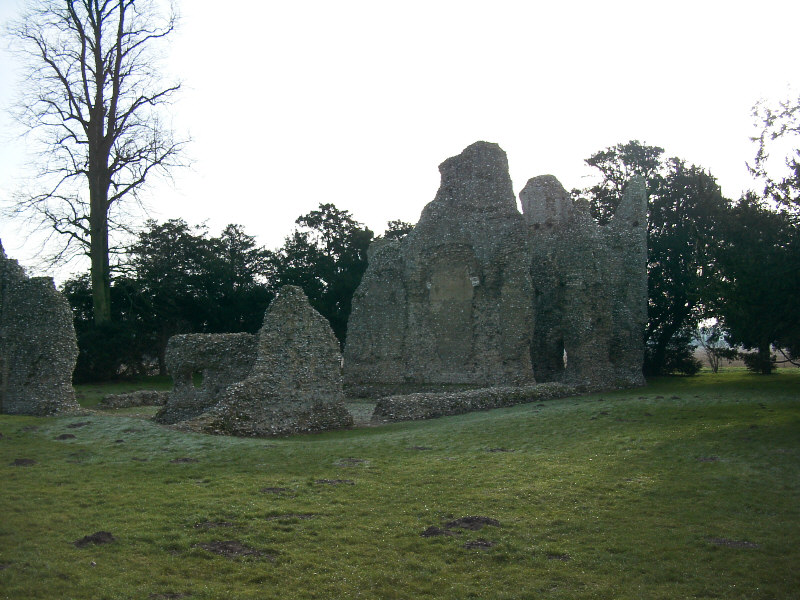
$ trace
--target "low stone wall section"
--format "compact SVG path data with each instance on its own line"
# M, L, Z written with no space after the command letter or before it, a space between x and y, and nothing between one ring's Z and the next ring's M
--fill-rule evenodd
M231 384L244 380L253 368L257 352L257 336L246 333L225 334L186 334L173 336L168 343L165 357L168 370L173 379L174 386L163 409L155 415L154 420L166 424L172 424L199 416L218 402L224 392ZM193 375L202 372L202 387L194 387Z
M8 259L0 244L0 413L41 416L79 409L74 393L71 380L78 354L78 350L71 309L65 298L56 290L52 279L48 277L29 278L15 260Z
M568 397L589 391L582 387L557 383L544 383L517 387L497 387L439 393L420 393L387 397L379 399L373 412L372 421L375 424L398 421L427 419L476 411L513 406L519 404Z

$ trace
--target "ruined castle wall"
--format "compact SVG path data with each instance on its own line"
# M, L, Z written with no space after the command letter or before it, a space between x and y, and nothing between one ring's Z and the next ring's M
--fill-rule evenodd
M206 431L246 436L272 436L340 428L351 426L353 421L343 402L341 367L341 356L338 343L327 320L311 307L302 289L294 286L283 286L265 314L264 324L259 333L257 357L247 378L225 389L220 400L213 408L197 419L196 423Z
M348 386L395 386L401 383L416 386L451 384L479 386L524 384L533 382L529 348L533 325L530 276L528 268L526 231L513 194L505 153L495 144L478 142L440 165L442 183L434 200L426 206L415 229L398 244L376 251L354 299L345 351L345 380Z
M611 223L607 227L606 240L611 253L618 259L610 269L609 278L616 292L613 299L612 312L614 327L611 343L611 357L616 380L627 385L645 385L641 366L644 361L644 333L648 318L647 309L648 295L647 268L647 196L644 179L635 177L628 185Z
M405 332L408 326L408 298L399 241L392 241L374 249L370 248L369 261L370 265L354 295L353 306L348 326L348 340L356 340L348 344L346 350L349 380L361 382L379 381L387 385L401 385L405 381L407 357Z
M229 385L243 380L248 376L255 362L257 351L257 339L255 335L244 333L230 334L186 334L173 336L168 343L165 357L168 370L173 380L173 389L169 394L165 405L154 418L158 422L171 424L198 416L216 404L221 398L222 393ZM202 373L202 386L198 388L194 387L193 378L195 373Z
M531 273L535 291L533 302L536 315L536 327L532 349L532 362L538 379L603 387L642 385L643 335L646 319L647 288L646 269L646 196L642 180L634 180L629 185L615 217L608 226L599 226L591 219L588 204L573 201L553 176L542 176L530 180L520 195L529 233Z
M56 290L52 278L28 278L16 261L8 259L0 245L0 412L9 414L46 415L79 408L74 396L71 379L78 353L72 314L66 299Z

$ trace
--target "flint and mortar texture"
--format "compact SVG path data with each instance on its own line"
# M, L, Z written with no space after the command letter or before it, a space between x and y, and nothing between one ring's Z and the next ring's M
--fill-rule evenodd
M341 368L341 356L338 343L327 320L311 307L302 289L295 286L284 286L266 312L263 326L259 332L257 357L249 377L229 387L224 391L218 404L196 420L197 425L210 432L249 436L273 436L341 428L352 426L353 420L343 403Z
M173 336L168 342L165 357L167 368L173 380L173 390L169 393L166 404L154 417L157 422L171 424L198 416L216 404L227 387L244 379L248 376L256 360L257 348L257 336L247 333L232 333L228 334L186 334ZM194 388L193 377L194 373L202 373L202 387Z
M449 384L476 386L523 385L535 382L529 355L533 324L526 226L516 206L505 153L498 145L479 141L440 165L441 184L435 199L426 206L415 229L400 242L384 242L370 253L369 266L354 297L345 352L345 381L350 389L393 390L399 386L422 387Z
M529 230L531 276L534 283L533 303L536 321L531 352L534 371L539 381L558 381L601 388L625 387L644 384L642 369L644 346L643 334L647 319L646 226L647 198L643 179L635 178L629 182L612 221L607 226L598 226L591 217L586 201L573 201L555 177L546 175L531 179L520 194L523 211Z
M72 314L66 299L56 290L52 279L46 277L28 278L16 260L8 259L0 244L0 413L43 416L78 409L71 381L78 354Z
M600 388L643 385L644 328L647 316L646 226L647 198L642 179L631 180L613 221L603 228L592 220L587 202L574 201L553 175L531 179L521 194L522 216L516 208L505 153L496 145L479 141L440 165L441 185L435 199L426 206L415 229L402 241L379 241L370 248L368 268L353 299L344 364L345 386L352 395L385 395L409 390L426 391L448 386L526 386L537 380Z
M519 404L572 396L585 391L579 387L551 382L524 386L506 387L496 387L436 393L419 393L384 397L378 400L371 419L374 424L408 420L418 420L511 406Z

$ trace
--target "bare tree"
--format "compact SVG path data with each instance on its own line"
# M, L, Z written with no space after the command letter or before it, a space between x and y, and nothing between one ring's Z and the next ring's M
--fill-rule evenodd
M171 128L163 123L159 113L181 86L176 83L163 84L158 69L161 45L176 26L175 12L160 16L155 0L32 0L23 17L8 28L11 36L20 42L16 47L27 69L17 117L39 145L41 159L33 193L21 194L11 211L33 219L62 240L56 260L84 253L90 258L94 319L97 324L110 320L110 288L109 231L125 230L123 199L138 202L138 191L153 172L168 174L168 168L179 165L185 141L176 139Z
M693 336L696 343L703 349L710 367L713 373L717 373L723 360L731 361L739 357L739 353L735 348L731 348L725 341L724 336L724 332L718 323L701 326L695 330Z

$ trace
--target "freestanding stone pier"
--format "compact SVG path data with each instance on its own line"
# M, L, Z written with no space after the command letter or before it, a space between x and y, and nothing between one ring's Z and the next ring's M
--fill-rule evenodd
M0 244L0 413L42 416L80 408L75 399L71 381L78 354L76 338L71 310L65 298L56 290L52 279L45 277L28 278L16 260L8 259Z
M258 335L257 354L252 370L247 378L226 388L217 404L197 419L197 423L207 431L246 436L274 436L342 428L352 426L353 420L343 401L341 369L341 356L338 343L326 319L311 307L302 289L294 286L284 286L267 310L263 326Z

